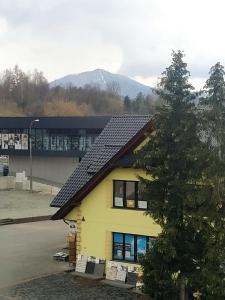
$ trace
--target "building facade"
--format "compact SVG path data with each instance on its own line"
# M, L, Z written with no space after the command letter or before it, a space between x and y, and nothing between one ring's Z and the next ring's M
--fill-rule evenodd
M75 221L77 224L76 252L81 255L98 257L108 261L122 262L128 264L133 264L138 263L138 258L147 251L153 240L160 232L160 227L154 223L152 219L145 213L147 209L147 202L142 200L140 196L140 192L142 187L138 176L146 177L145 173L142 169L135 168L134 163L136 156L136 150L143 145L150 135L152 131L151 117L145 116L122 116L120 117L113 117L102 132L90 151L84 157L79 166L65 184L50 206L59 207L58 211L53 217L53 219L64 219L68 221Z
M61 184L65 182L66 178L71 174L79 161L91 146L106 124L109 118L100 116L98 117L40 117L38 122L32 123L31 131L29 130L31 123L36 118L26 117L0 117L0 155L9 157L9 169L12 174L25 170L27 175L29 175L29 139L31 136L32 144L33 168L33 176L40 180L53 182Z

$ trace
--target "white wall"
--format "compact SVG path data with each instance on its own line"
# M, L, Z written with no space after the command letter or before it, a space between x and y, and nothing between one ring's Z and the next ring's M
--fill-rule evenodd
M58 183L63 184L71 174L74 170L78 163L78 158L66 157L53 157L33 156L33 177L39 178L44 180ZM9 169L11 173L21 172L25 170L27 176L29 176L29 156L9 156Z

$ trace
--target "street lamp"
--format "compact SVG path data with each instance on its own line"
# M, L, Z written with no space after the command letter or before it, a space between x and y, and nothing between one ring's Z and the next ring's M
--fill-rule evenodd
M35 119L36 120L32 120L30 123L29 128L29 140L30 156L30 191L32 194L33 190L33 184L32 169L32 136L31 132L32 126L35 122L39 122L39 119Z

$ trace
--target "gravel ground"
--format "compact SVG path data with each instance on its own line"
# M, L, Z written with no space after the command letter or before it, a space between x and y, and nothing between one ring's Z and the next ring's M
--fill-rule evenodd
M0 219L11 218L16 218L33 217L38 216L51 215L55 213L58 209L49 207L50 204L54 196L52 195L46 194L39 192L35 192L31 193L28 191L2 190L4 191L0 191Z
M142 295L138 295L131 291L101 284L101 283L96 281L84 279L79 277L75 277L69 274L63 273L52 275L44 277L27 282L22 283L18 285L8 288L0 289L0 299L3 300L9 299L24 300L84 300L134 300L140 299L141 300L145 299Z

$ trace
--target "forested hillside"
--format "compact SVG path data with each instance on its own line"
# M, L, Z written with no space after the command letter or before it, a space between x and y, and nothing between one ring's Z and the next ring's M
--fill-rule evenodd
M139 93L135 99L131 99L127 96L124 98L119 95L116 89L113 88L113 84L105 91L101 90L97 87L90 86L86 86L82 88L72 87L63 87L57 86L50 88L49 83L41 71L35 70L32 72L25 72L16 66L12 69L8 69L1 72L0 77L0 116L58 116L91 115L132 114L145 114L155 112L155 107L159 102L155 95L145 96Z

